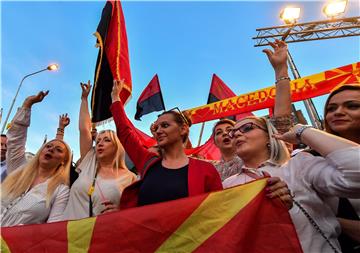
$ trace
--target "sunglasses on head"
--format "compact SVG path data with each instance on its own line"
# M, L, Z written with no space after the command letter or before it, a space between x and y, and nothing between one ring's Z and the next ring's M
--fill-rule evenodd
M232 128L234 129L230 130L228 134L230 138L234 138L235 136L235 135L238 131L243 134L247 133L253 130L254 129L260 129L264 131L267 131L264 128L252 122L249 122L237 128Z
M173 111L179 114L181 117L184 123L187 123L185 124L190 125L188 120L182 112L178 107L175 107L171 109L165 112L168 112Z

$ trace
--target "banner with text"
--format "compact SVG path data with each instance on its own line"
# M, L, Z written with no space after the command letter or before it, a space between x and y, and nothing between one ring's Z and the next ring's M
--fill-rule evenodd
M273 107L276 90L274 85L266 88L249 93L226 99L209 104L187 110L186 110L191 118L193 124L204 122L229 116L263 109ZM295 102L323 95L328 93L335 87L341 84L360 83L360 62L351 64L298 79L291 81L291 93L292 101Z

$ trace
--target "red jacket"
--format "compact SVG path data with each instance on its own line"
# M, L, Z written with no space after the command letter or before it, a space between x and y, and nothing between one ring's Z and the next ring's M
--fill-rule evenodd
M117 134L127 153L137 169L141 176L140 180L127 187L123 192L120 202L121 209L123 209L137 206L139 189L144 177L148 170L153 168L153 164L162 159L153 153L148 151L147 148L142 145L133 127L132 123L128 120L121 102L114 102L110 107L117 130ZM189 196L199 195L204 193L223 189L220 177L214 166L207 162L197 159L189 158L188 177L188 190Z

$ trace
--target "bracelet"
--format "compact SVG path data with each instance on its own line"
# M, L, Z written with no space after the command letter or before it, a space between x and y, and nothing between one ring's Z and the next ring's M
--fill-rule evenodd
M298 144L303 144L301 138L302 135L305 130L309 128L314 128L310 125L303 125L295 131L296 138L298 142Z
M57 128L57 131L60 132L64 133L64 129L60 128Z
M284 77L281 77L277 79L276 78L275 84L277 84L281 81L283 80L287 80L290 81L291 80L290 77L286 76L282 76Z

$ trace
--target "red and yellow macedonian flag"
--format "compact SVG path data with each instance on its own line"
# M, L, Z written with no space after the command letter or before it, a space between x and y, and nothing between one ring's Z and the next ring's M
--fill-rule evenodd
M10 228L2 228L1 235L1 252L143 252L298 252L302 252L296 233L286 208L277 200L272 200L265 197L266 179L261 179L247 184L221 191L173 201L135 208L76 221L60 222L48 224L19 226Z

